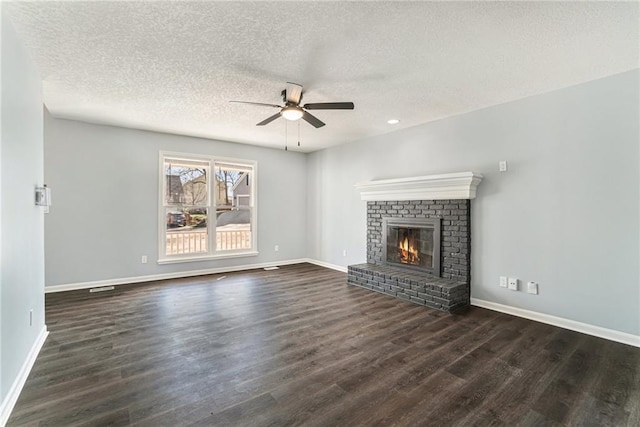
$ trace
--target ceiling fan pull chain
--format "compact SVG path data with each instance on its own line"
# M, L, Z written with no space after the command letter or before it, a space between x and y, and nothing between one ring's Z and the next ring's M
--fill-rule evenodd
M285 123L285 151L288 151L288 136L287 138L288 124L286 120Z
M298 140L298 147L300 147L300 121L297 121Z

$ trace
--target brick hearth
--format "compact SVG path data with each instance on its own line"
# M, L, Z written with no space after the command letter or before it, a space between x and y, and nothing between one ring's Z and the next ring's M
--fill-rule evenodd
M392 296L418 304L452 313L467 308L469 304L469 286L464 282L458 282L434 276L420 272L414 272L397 268L372 264L348 265L348 283Z

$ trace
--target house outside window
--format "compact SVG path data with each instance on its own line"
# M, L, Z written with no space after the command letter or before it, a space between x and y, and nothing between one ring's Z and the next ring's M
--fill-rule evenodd
M160 152L159 255L159 263L172 263L230 257L257 255L256 208L256 162L246 160L228 159L192 154Z

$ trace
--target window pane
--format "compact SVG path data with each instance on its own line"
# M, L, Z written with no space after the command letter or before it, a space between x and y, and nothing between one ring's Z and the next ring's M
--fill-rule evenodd
M165 251L166 255L198 254L208 252L208 231L207 224L208 208L192 208L184 209L166 208L166 247Z
M169 158L165 158L164 164L165 184L165 205L208 205L208 178L209 162Z
M237 165L226 163L216 163L215 168L216 220L216 250L221 251L251 249L252 236L251 223L253 201L251 199L252 172L250 166Z

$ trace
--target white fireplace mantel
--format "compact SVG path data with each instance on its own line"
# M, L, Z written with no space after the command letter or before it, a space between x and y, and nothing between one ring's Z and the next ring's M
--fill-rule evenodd
M355 184L356 189L360 191L362 200L371 201L414 200L470 199L474 199L476 195L476 189L483 177L480 173L469 172L454 173L405 178L371 181Z

